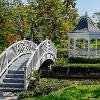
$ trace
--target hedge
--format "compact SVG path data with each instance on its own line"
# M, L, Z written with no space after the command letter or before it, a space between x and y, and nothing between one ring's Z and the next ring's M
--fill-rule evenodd
M70 57L69 59L68 57L68 62L71 63L79 63L92 64L100 63L100 58L85 58L75 57L77 58Z
M68 64L61 66L63 65L60 65L58 66L59 65L55 66L57 65L51 67L100 67L100 63L95 63L97 64Z

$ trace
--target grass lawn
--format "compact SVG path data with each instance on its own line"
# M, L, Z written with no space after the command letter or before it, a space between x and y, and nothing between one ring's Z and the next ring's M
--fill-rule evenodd
M100 85L86 85L88 86L84 85L80 85L82 86L73 86L65 88L62 89L56 92L52 92L51 94L46 95L33 98L28 98L23 100L100 100Z

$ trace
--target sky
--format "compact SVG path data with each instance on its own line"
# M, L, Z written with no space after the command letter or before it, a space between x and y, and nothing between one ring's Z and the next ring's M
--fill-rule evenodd
M93 13L98 12L100 12L100 0L77 0L76 5L77 3L76 7L78 10L80 16L81 16L85 15L86 11L90 17L91 15L92 17ZM27 0L21 0L26 3Z
M25 3L28 1L26 0L21 0Z
M90 17L91 15L92 17L93 13L98 12L100 12L100 0L77 0L76 5L77 3L76 7L78 10L80 16L81 16L85 15L86 11Z

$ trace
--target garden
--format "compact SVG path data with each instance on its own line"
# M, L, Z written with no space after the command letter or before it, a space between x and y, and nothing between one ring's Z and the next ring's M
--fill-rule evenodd
M100 82L100 78L95 78L87 77L87 79L85 74L85 78L77 77L79 78L70 78L65 75L67 74L68 76L68 69L70 72L70 70L72 71L71 73L77 74L82 72L84 75L84 73L89 75L91 72L93 75L93 71L95 73L100 73L100 58L68 58L68 53L67 49L68 49L65 43L66 42L62 42L59 47L58 50L58 57L55 64L53 66L52 64L52 69L47 68L46 72L42 72L41 69L38 73L37 71L34 76L36 77L38 81L31 81L30 84L29 89L25 91L24 91L20 94L19 99L26 100L76 100L74 99L81 100L86 100L99 99L100 97L99 91L100 85L99 87ZM61 41L63 41L62 39ZM72 70L71 69L72 67ZM73 69L74 68L76 69Z
M78 31L77 33L81 31L79 28L85 27L82 31L85 30L90 32L88 28L87 29L87 24L84 22L85 18L83 18L83 24L85 23L86 27L84 25L80 25L82 27L77 27L77 26L80 22L81 18L79 17L78 10L76 7L76 1L78 0L30 0L26 3L25 3L20 0L1 0L0 3L0 54L7 48L14 43L18 41L26 39L26 40L30 40L37 44L46 39L46 38L51 39L57 49L57 58L54 64L51 64L51 66L42 66L47 69L43 70L40 66L40 70L32 73L32 77L36 78L36 80L30 80L29 84L28 89L21 92L20 93L18 97L18 100L99 100L100 98L100 58L98 57L89 57L69 57L69 50L68 45L69 41L68 34L73 31L73 29L77 29ZM83 50L83 46L87 52L91 48L93 51L94 49L99 50L100 48L100 39L97 41L93 39L91 39L89 47L88 44L88 40L86 40L84 45L82 39L78 39L80 40L76 40L76 45L73 40L70 41L71 46L70 47L72 50L72 44L74 43L74 47L76 46L78 50L79 48ZM92 14L97 18L99 18L97 23L96 23L98 28L100 29L100 12ZM87 23L89 21L90 21L89 25L91 26L91 29L95 30L94 25L87 17L86 19L88 19ZM85 17L86 17L88 16L86 14ZM99 37L99 34L96 36Z

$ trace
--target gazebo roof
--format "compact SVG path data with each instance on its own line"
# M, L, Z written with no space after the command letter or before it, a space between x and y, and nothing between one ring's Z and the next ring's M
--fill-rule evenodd
M97 28L90 18L90 16L89 18L86 12L86 15L82 17L81 18L78 25L76 27L71 33L81 33L94 32L100 32L99 28Z

